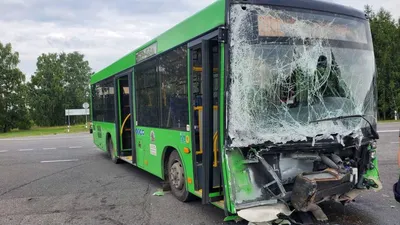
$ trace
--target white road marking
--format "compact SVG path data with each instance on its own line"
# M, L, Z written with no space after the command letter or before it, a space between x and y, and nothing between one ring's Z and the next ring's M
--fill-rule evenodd
M79 159L70 159L66 160L56 160L44 161L40 161L40 163L48 163L63 162L72 162L79 161Z
M35 149L19 149L21 150L17 150L22 152L27 151L33 151Z
M381 130L377 132L380 133L395 133L396 131L396 133L400 131L398 130Z
M72 146L68 148L72 149L75 149L82 148L82 146Z
M43 148L43 150L56 150L58 148Z
M0 153L4 153L9 151L8 150L0 150Z
M400 142L391 142L391 144L399 144Z
M87 138L87 137L83 135L65 136L53 135L55 136L49 137L36 137L18 138L0 138L0 141L29 141L46 140L63 139L70 139L83 138Z

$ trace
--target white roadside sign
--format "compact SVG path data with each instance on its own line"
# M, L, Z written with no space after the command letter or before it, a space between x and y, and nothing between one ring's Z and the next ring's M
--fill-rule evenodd
M74 116L87 115L91 114L89 112L89 109L66 109L65 112L65 116Z

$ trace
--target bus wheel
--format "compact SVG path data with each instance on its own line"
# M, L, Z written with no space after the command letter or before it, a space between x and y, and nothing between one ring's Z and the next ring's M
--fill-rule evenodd
M116 150L114 147L113 142L111 138L112 137L109 137L107 143L108 143L107 147L108 153L109 154L112 161L116 164L120 163L120 162L119 158L115 156Z
M184 169L180 158L177 152L178 151L173 151L170 156L168 162L168 180L171 190L172 194L179 200L183 202L186 202L192 199L192 195L187 191L186 185L186 181L184 173Z

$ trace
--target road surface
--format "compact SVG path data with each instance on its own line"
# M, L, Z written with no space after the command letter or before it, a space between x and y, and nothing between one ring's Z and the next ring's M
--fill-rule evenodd
M189 203L181 203L168 192L163 196L152 196L160 187L160 180L128 164L115 165L99 150L93 145L90 133L77 134L8 139L0 139L0 224L27 224L31 225L42 224L152 224L236 224L223 222L224 215L223 211L211 205L202 205L200 200ZM345 207L338 204L330 203L322 205L330 220L330 224L376 224L385 225L400 224L400 204L393 199L392 186L398 177L396 158L397 151L399 144L398 133L400 123L388 123L377 126L382 139L378 140L381 177L384 187L382 191L377 193L370 192L361 196L353 203ZM242 221L238 224L248 224Z

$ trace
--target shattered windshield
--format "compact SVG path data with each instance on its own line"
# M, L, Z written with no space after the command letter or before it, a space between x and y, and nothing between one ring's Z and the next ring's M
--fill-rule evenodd
M243 7L237 4L232 6L230 13L231 81L229 91L229 135L232 147L240 147L268 142L279 143L305 140L309 137L331 138L333 134L346 135L357 133L362 136L360 129L366 127L366 122L359 118L354 118L338 121L311 122L320 119L352 115L365 115L368 120L375 124L376 119L375 100L375 64L368 24L365 20L334 15L272 9L265 6L247 5Z

